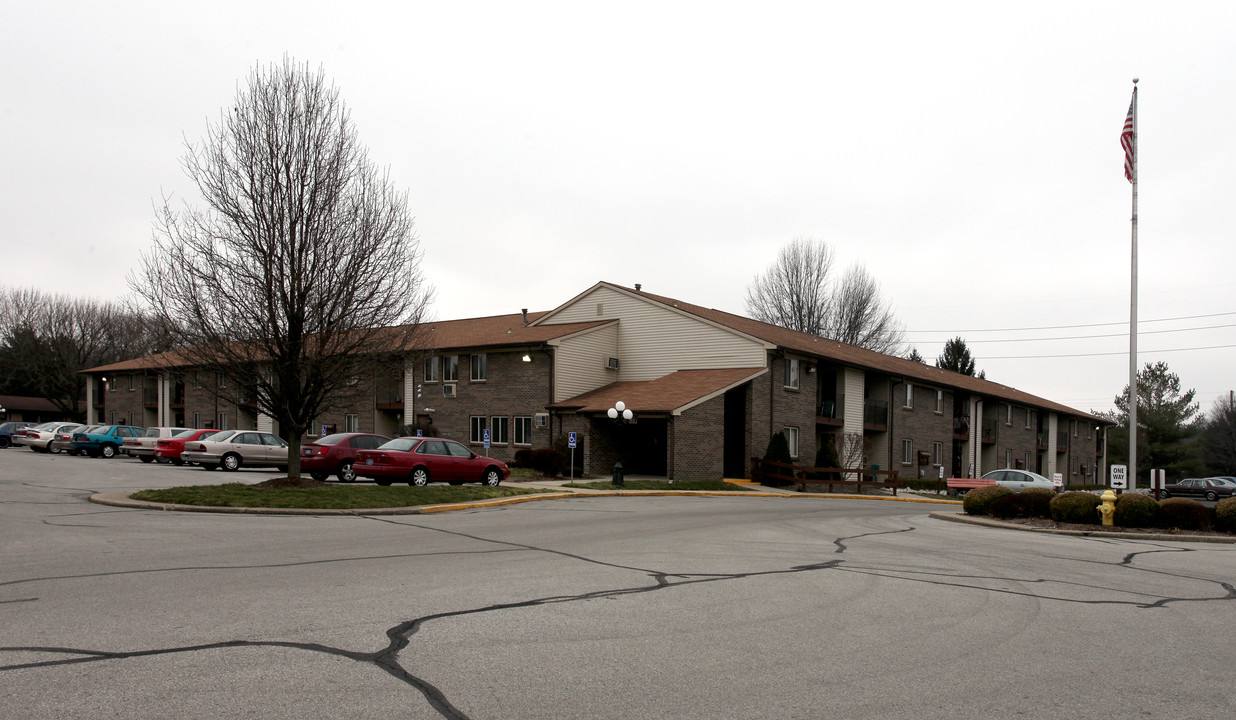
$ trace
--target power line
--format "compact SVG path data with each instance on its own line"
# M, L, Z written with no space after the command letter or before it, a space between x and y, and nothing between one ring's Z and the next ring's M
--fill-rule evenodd
M999 328L960 330L952 329L928 330L907 330L906 333L964 333L987 332L1015 332L1036 330L1072 329L1089 327L1128 326L1128 321L1121 322L1095 323L1072 325L1048 326L1013 328ZM1236 311L1210 314L1146 320L1139 320L1139 324L1174 321L1236 315Z
M1036 359L1067 358L1128 355L1128 351L1120 351L1118 352L1082 353L1074 354L1007 356L977 356L973 359L986 361L991 360L1016 359ZM1152 350L1139 350L1139 355L1172 352L1178 352L1232 348L1236 347L1236 344L1199 347Z
M1124 338L1127 334L1118 333L1110 334L1030 338L975 340L967 341L967 345L982 343L1034 342L1061 340L1094 339L1115 337ZM1138 336L1190 331L1215 329L1236 327L1236 324L1224 324L1191 328L1186 328L1166 330L1139 331ZM919 341L925 343L938 341Z

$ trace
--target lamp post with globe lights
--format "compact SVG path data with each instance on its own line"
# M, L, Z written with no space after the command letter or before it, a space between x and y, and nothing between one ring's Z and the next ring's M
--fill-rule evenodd
M617 401L614 406L607 410L607 416L616 423L625 424L631 424L634 420L634 414L632 410L626 407L624 401ZM614 465L611 483L620 486L624 485L623 468L621 461L619 459Z

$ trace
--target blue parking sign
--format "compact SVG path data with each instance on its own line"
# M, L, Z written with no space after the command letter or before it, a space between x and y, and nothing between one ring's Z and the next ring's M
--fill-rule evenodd
M490 448L490 432L487 427L483 432L483 444L486 449Z
M577 437L575 432L568 432L568 447L573 449L577 447Z

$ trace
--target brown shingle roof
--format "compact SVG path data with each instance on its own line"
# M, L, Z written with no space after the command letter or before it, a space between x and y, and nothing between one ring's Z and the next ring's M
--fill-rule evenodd
M844 365L875 370L936 386L958 389L1026 405L1084 417L1110 425L1110 421L1002 384L961 374L910 360L877 352L717 310L705 308L681 301L608 283L602 283L615 289L648 299L771 343L786 349L835 361Z
M634 413L672 413L693 403L747 381L765 372L765 368L736 368L738 369L682 370L648 381L624 381L616 382L548 406L555 409L575 410L582 413L603 413L621 399Z

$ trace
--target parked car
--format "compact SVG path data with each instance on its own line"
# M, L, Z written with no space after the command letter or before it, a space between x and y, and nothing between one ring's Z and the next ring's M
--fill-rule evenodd
M53 442L59 434L70 433L82 427L79 423L67 423L60 421L25 428L20 442L34 451L39 452L59 453L63 447L54 446ZM16 443L17 436L14 437Z
M995 480L995 484L1007 487L1016 491L1033 487L1048 489L1056 493L1060 489L1050 480L1036 473L1020 469L1006 468L1007 469L994 470L982 475L983 479Z
M476 454L458 442L441 438L419 437L395 438L373 450L358 451L358 461L354 467L358 475L371 478L379 485L390 485L394 482L405 482L415 486L423 486L431 482L446 482L453 485L476 481L494 487L511 474L506 463Z
M50 422L38 424L32 424L17 430L10 435L10 446L19 447L27 446L27 440L40 430L53 427L58 423Z
M354 467L358 450L375 449L392 439L387 436L363 433L337 433L322 437L316 441L302 445L300 463L301 469L308 472L315 480L324 481L333 473L343 482L353 482L356 478Z
M133 437L143 433L145 428L125 425L103 425L95 427L79 429L72 434L72 442L74 449L94 457L112 458L119 452L125 438Z
M122 451L131 457L135 457L144 462L148 463L154 461L154 453L157 440L161 438L169 438L174 435L187 430L187 428L169 427L148 427L142 435L124 439Z
M77 455L81 452L73 446L73 434L79 432L92 432L102 426L94 425L82 425L74 428L58 431L49 446L49 452L56 453L63 451L71 455Z
M0 448L6 448L12 446L12 438L15 433L25 428L34 424L33 422L15 421L0 423Z
M220 431L209 429L187 429L179 433L165 438L157 439L153 456L156 461L162 463L170 463L178 466L184 464L182 453L187 442L207 439Z
M274 467L287 469L288 461L288 443L271 433L246 430L224 430L205 439L186 443L181 456L182 460L197 463L207 470L213 470L220 467L228 471L235 471L242 467Z
M1224 478L1211 477L1213 478L1191 478L1183 479L1174 484L1169 483L1160 492L1160 499L1174 496L1185 497L1200 497L1212 501L1233 496L1236 492L1236 484L1231 484Z

